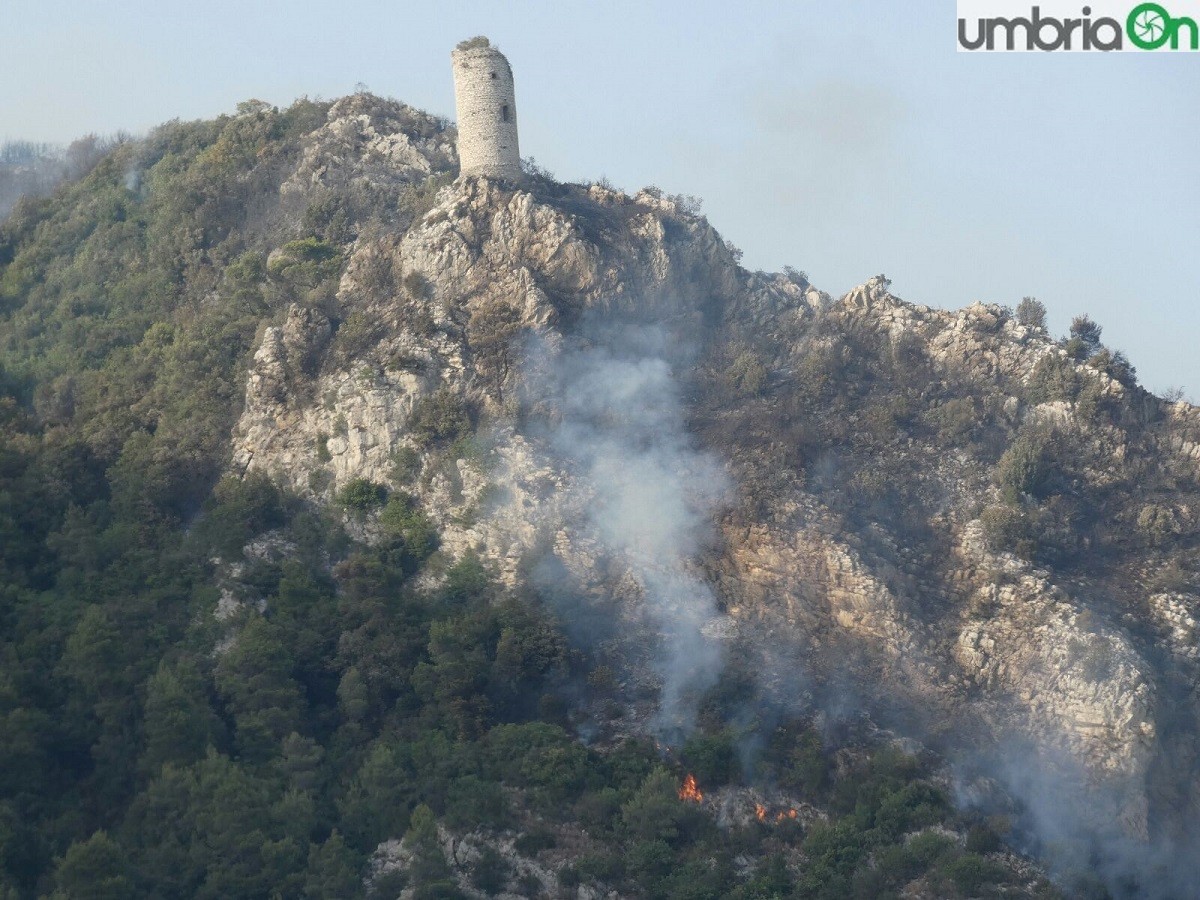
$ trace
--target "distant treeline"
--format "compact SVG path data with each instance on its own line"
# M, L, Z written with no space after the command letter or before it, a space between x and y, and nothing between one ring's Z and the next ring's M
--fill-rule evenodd
M78 179L90 172L97 162L114 147L128 140L129 136L122 132L112 136L101 136L90 134L76 140L64 149L61 145L21 140L0 142L0 219L4 219L22 196L46 196L61 183Z

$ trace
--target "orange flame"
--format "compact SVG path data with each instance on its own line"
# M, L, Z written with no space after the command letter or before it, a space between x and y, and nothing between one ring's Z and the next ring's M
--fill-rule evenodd
M761 804L755 804L756 817L760 822L765 820L767 812L766 807Z
M678 792L679 799L683 801L699 803L703 800L703 794L698 788L694 775L689 773L685 778L683 783Z
M794 820L798 817L798 813L796 809L788 809L790 810L780 812L776 818L776 822L779 823L789 819Z

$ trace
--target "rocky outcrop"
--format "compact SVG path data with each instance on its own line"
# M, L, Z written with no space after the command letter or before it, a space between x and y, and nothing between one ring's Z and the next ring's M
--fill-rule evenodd
M1130 389L1100 369L1070 359L1043 329L1020 324L1005 308L977 303L954 312L906 303L890 293L883 277L871 279L834 303L798 273L771 275L740 269L736 253L705 220L656 190L629 196L602 186L553 185L534 178L517 190L481 178L444 185L429 210L403 231L358 236L349 246L333 313L298 301L262 337L247 380L245 407L232 439L234 471L267 473L302 496L327 504L352 480L363 478L410 492L438 528L447 557L477 552L514 589L530 579L538 561L551 559L574 590L626 617L632 635L657 626L637 612L641 587L629 564L588 525L597 487L528 422L556 420L555 398L539 395L539 345L553 352L592 323L653 324L667 336L663 357L682 383L733 347L752 347L766 383L786 385L815 341L830 341L828 329L865 330L920 356L944 382L979 386L994 427L1012 434L1024 423L1041 422L1076 436L1102 462L1086 473L1093 486L1117 486L1134 477L1138 454L1159 453L1184 478L1195 478L1200 452L1200 416L1186 404L1162 404L1166 424L1134 447L1120 423L1086 420L1073 400L1025 403L1024 388L1041 362L1055 357L1091 389L1092 402L1121 402ZM735 500L760 510L756 517L717 515L722 534L701 560L727 613L704 631L797 650L816 678L835 669L868 696L918 709L945 732L972 730L975 744L1018 736L1049 760L1062 759L1114 787L1113 813L1133 835L1148 833L1146 780L1158 753L1161 665L1179 666L1169 677L1195 680L1197 613L1193 596L1134 587L1177 663L1161 663L1108 598L1093 598L1091 586L1058 583L1054 573L988 550L980 535L979 507L997 499L992 474L998 450L927 445L911 438L894 452L930 500L925 544L910 544L902 530L849 523L800 478L783 472L764 496L747 480L734 485ZM406 184L444 170L451 159L444 126L399 105L380 115L347 99L336 104L327 124L312 135L285 192L348 182ZM432 443L414 427L418 411L438 397L450 397L475 413L477 430L470 447ZM1178 536L1194 526L1187 503L1154 503L1145 530ZM708 448L737 479L758 463L720 444ZM370 516L356 526L368 540L376 532ZM849 439L861 425L855 412L844 426ZM941 402L931 384L927 401L935 411Z
M1155 622L1164 632L1165 643L1172 653L1192 664L1200 663L1200 598L1191 595L1178 593L1159 593L1149 596L1150 609Z
M310 133L304 141L302 155L295 169L281 184L280 191L285 198L307 197L321 190L345 192L353 190L379 191L403 184L421 181L432 174L453 169L457 162L453 131L446 122L400 102L379 99L365 92L338 99L331 107L324 125Z
M560 885L559 875L571 858L560 851L529 855L518 850L518 834L507 832L497 834L488 829L478 829L465 834L456 834L443 826L437 825L437 844L448 874L461 896L481 900L491 897L510 900L541 894L570 897L579 900L617 900L617 892L604 890L595 885L579 885L567 895ZM389 877L398 875L406 882L418 855L407 839L381 842L371 857L366 885L374 892L381 888ZM565 828L560 828L560 837L576 845L576 853L588 843L585 834L568 834ZM478 878L477 873L487 853L493 860L491 877L485 881ZM407 900L417 895L413 887L405 887L399 894L399 900ZM480 890L479 883L487 884L488 890Z

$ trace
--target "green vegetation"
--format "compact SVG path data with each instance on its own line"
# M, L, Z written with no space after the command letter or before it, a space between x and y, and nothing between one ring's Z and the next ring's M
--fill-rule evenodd
M1034 297L1027 296L1022 298L1016 309L1016 317L1019 324L1032 328L1044 329L1047 311L1045 305Z
M350 481L338 492L337 501L349 510L364 511L382 506L387 499L388 493L385 487L364 478L355 478Z
M360 478L343 486L336 499L355 514L377 509L381 540L368 548L349 539L339 509L323 513L258 476L222 477L255 337L294 303L328 322L343 350L367 338L370 324L341 314L334 289L350 242L364 227L400 229L422 211L447 173L391 191L316 191L303 210L281 207L279 182L302 155L302 138L323 123L328 105L303 100L282 112L254 102L217 121L168 124L140 143L122 143L52 197L20 203L0 231L0 898L364 897L370 857L381 841L405 837L413 863L374 882L376 896L456 897L459 889L438 846L438 829L516 832L517 849L554 868L557 853L575 853L561 884L600 884L623 895L668 898L887 896L915 878L928 878L939 896L978 894L1008 879L985 835L964 849L950 836L979 823L954 811L927 766L886 746L843 755L803 722L780 723L747 679L725 678L704 702L701 729L679 749L681 765L645 739L580 742L575 732L599 701L615 706L621 674L572 644L539 596L504 597L480 559L442 560L429 515L402 487L417 480L423 459L415 450L396 452L393 489ZM924 390L934 371L913 343L827 328L799 358L803 386L786 392L782 471L801 471L835 431L862 458L909 436L945 429L975 443L995 429L969 422L991 407L983 399L934 409ZM826 824L763 820L719 827L711 808L679 800L685 763L709 790L766 784L831 812ZM412 434L435 458L479 454L472 409L447 390L418 402L410 421ZM847 513L868 516L915 496L916 487L883 466L852 460L845 470L813 468L813 482L858 486ZM500 394L516 325L512 309L485 310L469 327L482 372ZM753 415L774 394L767 359L747 344L713 377ZM1027 473L1059 470L1041 449L1004 464L1017 496L1051 504L1062 482ZM540 889L486 848L468 874L479 891ZM1146 540L1172 541L1169 519L1147 513ZM424 278L409 272L399 282L411 301L429 293ZM323 436L314 449L322 463L331 458ZM324 491L329 475L321 470L310 483ZM315 360L292 360L303 377ZM398 271L372 276L394 285Z
M273 277L312 287L339 273L341 266L341 252L339 248L312 236L285 244L267 266L267 271Z
M510 303L490 302L472 311L468 322L467 331L468 342L475 357L475 363L481 374L488 380L497 399L503 402L503 388L512 365L515 350L514 343L520 327L520 312Z
M1023 498L1044 499L1062 482L1063 477L1057 463L1061 459L1062 450L1060 438L1053 430L1042 428L1031 428L1021 432L1001 457L997 469L997 479L1003 495L1010 502L1017 502Z
M724 373L724 378L728 389L734 397L751 397L759 395L765 386L768 374L767 368L753 351L744 350L735 356Z
M412 497L402 493L396 493L391 496L380 515L380 524L388 533L401 540L406 548L411 552L423 558L436 549L438 539L436 530L430 521L416 505Z
M390 473L392 480L401 485L407 485L412 483L420 473L422 462L420 454L411 447L403 446L394 451L391 458L392 467Z
M456 394L447 389L442 389L422 398L416 403L408 424L409 430L416 439L426 446L450 444L469 435L473 428L471 412Z

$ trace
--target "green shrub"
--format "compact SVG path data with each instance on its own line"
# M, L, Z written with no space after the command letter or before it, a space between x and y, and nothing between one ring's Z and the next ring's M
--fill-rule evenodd
M471 553L467 553L447 571L440 593L442 603L453 606L459 606L486 600L492 595L492 586L489 574L479 557Z
M403 869L393 868L373 879L369 896L374 900L390 900L399 896L408 887L409 879Z
M349 360L360 354L377 341L383 333L383 326L375 317L365 312L354 311L338 326L335 339L335 348L340 360Z
M309 288L315 287L322 282L336 277L340 271L343 258L341 248L311 237L289 242L268 263L267 270L271 277Z
M507 784L532 789L536 803L545 808L561 810L566 801L580 795L591 769L587 751L573 740L559 727L540 722L521 725L500 725L488 734L489 756L497 771Z
M1107 680L1113 673L1114 665L1109 644L1097 635L1090 635L1085 638L1071 638L1068 648L1071 662L1078 665L1083 676L1090 681L1097 682Z
M486 846L481 853L480 857L473 865L471 875L472 884L489 896L495 896L503 891L511 875L511 867L505 858L494 848L490 846Z
M403 485L411 484L419 474L422 466L422 459L420 454L412 448L407 446L403 446L396 449L391 456L391 477L397 483Z
M902 428L912 419L913 409L910 399L905 394L896 394L880 402L872 403L862 412L862 421L868 431L875 440L886 443L899 438Z
M598 834L611 831L620 811L621 795L617 790L611 787L606 787L598 791L587 791L578 801L575 808L576 815L583 827Z
M1086 360L1091 350L1089 346L1085 341L1078 337L1072 337L1063 341L1061 345L1070 359L1080 362Z
M387 492L386 488L365 478L357 478L350 481L338 492L337 503L348 509L362 511L376 508L384 504L387 498Z
M1101 344L1102 327L1085 314L1073 318L1070 327L1070 336L1072 340L1079 341L1086 349L1089 356L1098 350Z
M1060 464L1062 448L1056 434L1050 430L1035 428L1022 431L1001 457L997 466L997 482L1006 501L1016 503L1026 496L1039 500L1045 498L1057 488L1062 479Z
M1001 838L989 825L977 824L969 828L966 839L966 849L970 852L984 854L994 852L1000 849L1002 845Z
M914 836L906 843L906 851L923 867L931 865L953 853L957 848L956 842L946 835L935 831L925 831Z
M401 539L406 550L419 559L427 558L437 547L438 537L436 529L411 496L398 491L389 498L380 515L380 524L385 532Z
M951 808L944 791L923 780L907 783L883 796L874 815L873 824L880 834L894 840L911 830L937 824L945 818Z
M929 410L925 417L928 424L935 429L942 440L952 445L958 445L970 439L980 421L980 416L973 398L966 397L951 399Z
M802 875L799 886L803 895L830 898L849 896L854 872L870 851L871 843L869 836L859 829L849 819L833 824L819 824L814 826L804 841L803 848L809 863Z
M1126 387L1133 387L1137 385L1136 369L1123 352L1102 348L1093 356L1089 359L1087 364L1091 367L1106 373Z
M938 866L938 871L951 881L960 894L968 897L977 895L983 886L1005 882L1008 873L1004 867L976 853L965 853Z
M1098 379L1085 379L1076 399L1076 417L1082 423L1089 423L1097 426L1103 422L1104 414L1112 410L1113 406L1111 400L1104 392Z
M449 784L446 795L445 822L452 828L468 830L481 826L501 827L508 821L508 805L500 784L493 780L485 780L474 774L469 774L456 779Z
M1024 559L1033 559L1039 549L1037 518L1033 513L1020 507L1006 504L988 506L980 516L986 546L992 553L1011 553Z
M829 785L830 777L830 764L820 737L815 731L807 730L798 735L786 752L780 767L779 778L781 785L798 791L808 798L815 798L822 796Z
M470 410L458 395L448 389L442 389L417 401L408 422L410 431L415 439L422 445L451 443L468 435L473 426Z
M1192 590L1193 572L1178 558L1172 558L1162 565L1153 570L1149 579L1149 586L1153 592L1183 592Z
M672 845L680 840L685 819L692 810L685 807L678 798L678 779L670 772L661 767L651 772L622 808L621 815L622 830L632 841L653 843L664 842Z
M627 864L631 874L639 883L649 887L655 882L667 876L675 865L675 855L670 846L663 840L644 840L635 842L629 849L626 855Z
M218 482L206 507L205 514L197 529L197 535L228 556L238 555L246 542L256 535L283 524L285 517L283 500L277 487L264 475L256 473L241 479L230 476Z
M1027 296L1022 298L1016 309L1016 316L1019 323L1024 326L1044 330L1047 311L1045 305L1032 296Z
M567 865L558 871L557 877L558 883L565 888L573 888L577 887L581 884L583 879L577 868L571 865Z
M516 879L516 892L519 896L526 897L540 897L545 895L545 890L539 878L534 873L526 871L519 875Z
M533 856L541 851L555 848L557 844L557 839L551 830L535 827L521 834L514 842L514 849L520 854L526 856Z
M625 859L620 853L596 853L581 856L577 858L575 868L585 881L617 882L625 876Z
M412 271L408 271L404 276L402 280L403 287L412 298L417 299L426 299L430 292L430 287L426 278L418 272Z
M758 396L762 392L767 380L768 370L758 355L751 351L747 350L738 354L726 370L723 377L726 384L734 396L746 398Z
M1073 362L1056 353L1049 353L1038 362L1030 375L1027 387L1027 397L1032 404L1054 401L1074 401L1081 387L1081 378Z
M687 740L682 749L681 756L684 763L702 784L713 787L722 785L730 781L736 773L736 763L732 735L727 731L712 735L695 735Z
M873 868L882 878L883 885L901 886L906 884L926 870L927 865L914 854L905 845L892 845L879 849L875 855ZM862 881L856 876L855 883L856 894L860 896L867 895L860 887Z
M58 863L54 873L54 881L58 888L55 896L93 900L119 900L132 894L129 866L124 849L103 831L98 831L86 840L73 843ZM9 896L15 897L15 892Z

